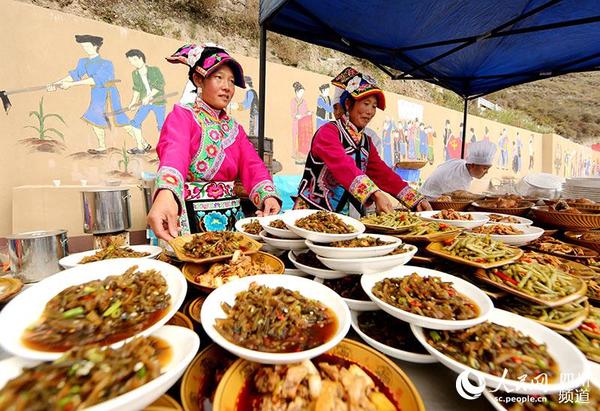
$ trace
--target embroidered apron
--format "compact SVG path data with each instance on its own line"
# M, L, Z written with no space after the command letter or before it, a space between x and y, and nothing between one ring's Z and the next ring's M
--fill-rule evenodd
M185 184L185 204L186 212L182 213L180 220L181 234L183 235L209 231L233 231L236 221L244 217L240 204L240 200L234 193L234 182L189 182Z

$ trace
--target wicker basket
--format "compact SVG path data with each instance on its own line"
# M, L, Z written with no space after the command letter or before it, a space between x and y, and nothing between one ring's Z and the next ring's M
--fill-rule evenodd
M463 211L467 209L471 204L473 200L464 200L456 201L431 201L429 202L433 209L436 210L453 209L457 211Z
M567 229L581 229L586 230L600 228L600 212L595 213L575 214L555 211L551 210L546 206L536 206L531 208L535 220L545 225Z
M501 214L506 214L518 216L524 216L527 214L534 204L530 202L520 202L519 207L509 208L499 208L491 207L495 204L496 200L486 200L472 203L472 205L475 209L479 211L496 213Z
M600 252L600 241L586 240L580 239L581 235L585 233L582 231L566 231L564 234L568 241L584 247L586 247L594 250Z

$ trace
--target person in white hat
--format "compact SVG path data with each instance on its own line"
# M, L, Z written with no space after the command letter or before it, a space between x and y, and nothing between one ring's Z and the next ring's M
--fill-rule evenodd
M468 191L473 178L481 179L487 174L493 163L494 156L496 152L496 145L489 141L477 141L469 144L469 151L466 159L455 159L444 162L430 175L419 190L421 194L431 199L458 190L463 190Z

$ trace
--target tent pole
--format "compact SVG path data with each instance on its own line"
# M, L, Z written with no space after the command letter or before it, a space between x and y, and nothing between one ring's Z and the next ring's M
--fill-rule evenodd
M466 158L465 157L466 135L467 125L468 103L468 99L466 96L464 99L463 126L462 135L461 158L462 159Z
M260 45L259 68L259 101L258 148L258 153L260 158L264 158L264 148L265 126L266 84L266 28L264 25L260 25Z

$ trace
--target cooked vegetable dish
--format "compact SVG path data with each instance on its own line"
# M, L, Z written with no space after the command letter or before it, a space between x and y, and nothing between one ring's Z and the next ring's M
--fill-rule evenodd
M386 278L376 283L372 290L374 295L385 302L404 311L437 319L452 320L465 320L475 318L479 315L479 308L475 303L465 296L457 292L450 282L444 282L438 277L421 277L416 272L408 276L397 278Z
M500 235L519 235L524 234L524 232L509 225L497 224L491 225L486 225L478 227L472 229L472 232L481 234Z
M409 250L409 248L404 246L405 245L401 245L396 248L390 253L387 255L397 255L407 253Z
M529 295L546 300L555 300L573 294L581 288L582 284L582 280L567 274L556 268L548 265L544 265L534 262L528 263L518 262L516 263L507 265L486 271L487 277L498 283L514 288Z
M441 210L440 212L433 215L432 214L432 218L448 220L473 220L473 218L471 214L467 213L460 213L452 209L444 209L446 210Z
M185 243L183 247L186 254L192 257L199 258L207 258L234 254L233 253L237 250L244 252L249 249L242 243L243 235L237 233L225 231L216 231L214 232L208 232L200 234L195 234L189 242Z
M478 263L488 263L500 261L514 257L519 253L518 249L506 245L502 242L493 240L488 236L478 236L466 234L462 234L452 241L444 242L443 250L452 255Z
M410 329L409 324L389 315L383 311L379 310L377 311L366 311L358 314L358 323L359 327L365 334L381 343L394 348L406 351L423 354L427 354L426 350L418 341Z
M343 220L333 213L323 211L319 211L306 217L298 219L295 223L297 227L310 231L323 233L336 234L347 234L356 232L356 230L353 226L346 224Z
M31 411L62 410L72 411L90 407L129 392L157 378L160 374L162 358L169 355L171 349L165 342L154 337L139 337L117 349L101 348L97 345L78 345L53 362L45 362L31 368L24 369L20 375L10 380L0 391L0 409L8 411L26 410Z
M331 339L337 328L337 319L334 313L327 307L318 301L306 298L298 292L289 290L282 287L272 288L252 283L248 290L238 293L233 306L223 303L222 308L228 317L216 320L215 328L224 338L237 345L253 350L278 353L303 351L320 345Z
M371 236L366 236L349 240L337 241L331 243L328 245L332 247L345 248L373 247L392 244L392 242L388 242Z
M600 232L596 231L588 231L590 232L586 232L582 233L579 237L580 240L589 241L600 241Z
M576 329L568 333L562 333L569 339L585 354L587 358L595 362L600 363L600 308L591 307L589 315L583 323Z
M524 263L536 262L542 265L549 265L555 267L568 274L575 276L588 277L595 276L594 271L590 268L578 263L557 257L549 254L539 253L531 251L524 254L518 261Z
M262 226L258 220L257 219L253 219L250 223L247 223L242 226L245 232L246 232L253 235L259 235L262 230Z
M557 364L548 352L545 344L539 344L531 338L512 328L486 322L465 330L455 331L443 331L427 330L425 334L429 344L439 351L459 362L479 371L500 377L506 368L508 379L517 380L522 376L526 376L525 381L531 381L539 375L544 374L548 377L548 381L553 381L558 374Z
M516 298L505 299L501 300L501 308L506 310L537 321L561 326L569 323L577 318L585 315L589 309L586 298L582 297L576 301L552 308L542 305L535 305L530 302Z
M39 323L32 325L24 334L23 339L26 345L36 349L47 351L64 351L76 346L95 343L106 345L134 335L156 323L168 310L171 298L166 281L158 271L152 270L141 272L134 266L121 275L107 277L103 280L97 280L66 288L51 299L46 305Z
M286 230L288 229L287 226L284 221L280 219L278 219L271 221L269 224L269 226L274 228Z
M412 236L424 236L444 232L450 231L457 230L457 227L448 224L429 221L431 222L423 222L411 228L406 234Z
M353 410L388 411L400 409L389 398L383 385L375 376L365 371L358 365L340 358L325 355L313 360L306 360L301 363L271 366L263 365L251 376L237 401L239 410L266 411L291 410L313 410L317 411L334 410Z
M93 255L84 257L79 262L79 264L84 264L103 260L121 258L136 258L145 257L151 254L147 252L138 252L129 247L118 247L113 245L109 245L109 246L98 251Z
M328 279L324 281L324 285L330 288L344 298L363 301L371 301L367 295L364 291L361 285L360 280L360 276L356 275L349 275L343 278L335 279Z
M415 224L421 221L417 216L408 212L396 210L394 211L378 215L374 214L361 218L361 223L380 226L391 229L398 229Z

